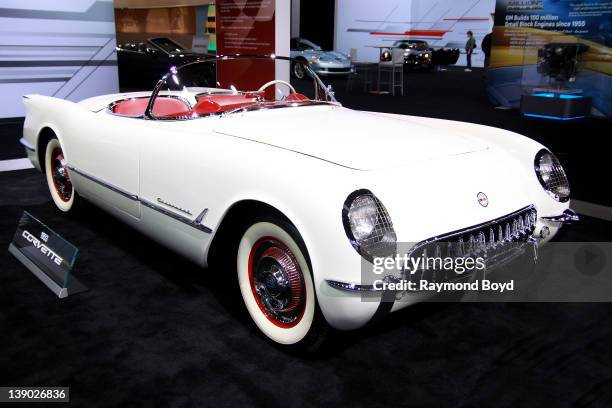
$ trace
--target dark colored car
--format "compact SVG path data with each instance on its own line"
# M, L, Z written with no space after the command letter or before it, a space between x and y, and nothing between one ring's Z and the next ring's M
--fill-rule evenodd
M119 82L121 89L144 89L148 90L155 86L160 77L169 71L171 66L179 66L183 64L206 56L207 54L196 53L186 48L177 42L165 37L149 38L146 42L117 44L117 52L119 75Z
M409 39L407 40L398 40L393 45L394 48L400 48L404 50L404 59L405 67L415 69L432 70L435 66L446 65L451 65L457 62L460 54L459 49L451 49L443 48L435 49L428 44L425 40L415 40ZM385 51L382 55L382 60L387 61L391 60L391 51Z

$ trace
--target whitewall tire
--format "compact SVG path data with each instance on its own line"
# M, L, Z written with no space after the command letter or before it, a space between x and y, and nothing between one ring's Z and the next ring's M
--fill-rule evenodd
M237 256L237 268L240 290L247 309L254 322L263 333L272 340L283 345L294 345L304 341L311 332L316 313L316 300L311 271L305 254L291 234L274 221L256 222L246 229L240 241Z
M44 160L46 178L51 196L57 208L64 212L70 211L75 205L76 193L72 184L68 170L65 166L65 161L62 148L57 138L51 138L46 146L45 157L45 162Z

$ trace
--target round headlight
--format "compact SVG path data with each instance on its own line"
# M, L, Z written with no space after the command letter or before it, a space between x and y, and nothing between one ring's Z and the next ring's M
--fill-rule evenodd
M546 192L557 201L561 202L565 202L569 200L570 194L569 182L568 181L565 172L557 158L550 152L548 150L542 149L536 154L534 165L537 177L540 183Z
M343 224L347 235L353 247L366 259L371 261L375 257L384 257L393 256L396 252L396 235L390 218L386 209L377 197L367 190L358 190L349 195L344 204L342 214Z

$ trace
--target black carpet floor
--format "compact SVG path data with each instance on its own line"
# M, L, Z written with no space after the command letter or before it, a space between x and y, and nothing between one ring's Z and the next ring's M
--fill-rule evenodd
M0 385L71 386L72 405L85 407L136 406L150 407L259 406L492 406L610 406L612 402L612 305L604 304L422 304L392 315L378 326L354 332L335 333L319 354L307 357L286 354L261 337L246 313L233 278L219 270L201 269L128 228L89 203L80 215L71 216L58 212L51 203L43 176L33 170L0 173L0 247L7 248L21 212L26 209L81 249L74 273L91 290L60 301L6 251L0 251ZM611 241L612 224L588 218L562 232L559 241Z
M128 228L91 204L74 217L58 212L51 202L43 176L33 170L0 173L0 247L7 248L23 209L29 211L80 249L74 273L91 290L60 301L6 251L0 251L0 385L71 386L72 407L332 406L341 405L368 406L612 406L612 306L608 304L422 304L392 315L380 325L354 332L334 333L319 354L306 357L284 353L265 340L248 318L233 277L220 270L201 269ZM585 122L558 130L560 125L523 120L514 112L493 110L484 99L479 73L447 72L438 77L416 73L406 78L407 97L363 95L356 91L347 96L342 81L333 81L339 98L349 107L465 120L499 126L524 133L549 145L568 165L576 194L583 199L602 203L606 195L576 181L606 164L587 161L588 154L602 154L596 146L609 129L609 122ZM612 223L588 218L562 231L558 241L612 241ZM20 123L0 125L0 159L24 157L18 143ZM601 182L602 172L594 180Z

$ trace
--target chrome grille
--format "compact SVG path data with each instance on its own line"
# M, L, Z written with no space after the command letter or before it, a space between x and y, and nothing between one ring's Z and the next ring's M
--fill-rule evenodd
M484 258L487 271L504 264L522 254L534 231L537 218L537 212L533 206L528 206L516 212L482 224L423 241L411 248L410 257L461 258ZM430 282L445 282L465 278L466 274L458 274L453 271L440 270L433 268L421 268L411 274L407 274L406 279L412 281L426 280Z

